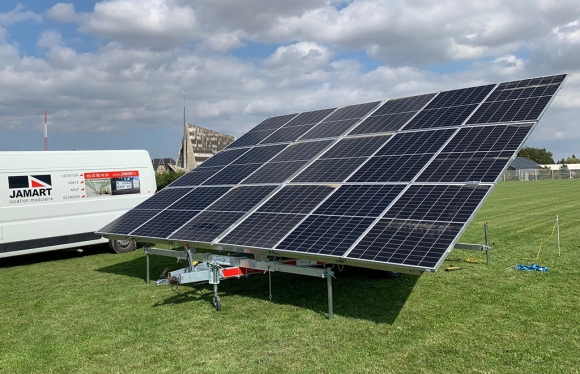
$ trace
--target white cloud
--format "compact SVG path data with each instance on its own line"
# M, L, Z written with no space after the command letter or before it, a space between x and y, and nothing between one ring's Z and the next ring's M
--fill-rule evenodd
M54 30L47 30L42 33L40 38L37 43L38 46L48 48L63 45L62 36L61 34Z
M82 14L78 14L75 12L75 8L73 3L59 3L51 7L47 12L47 16L52 19L58 22L71 22L69 23L81 22L83 18Z
M0 13L0 25L10 25L19 22L30 20L38 22L42 22L42 16L31 11L30 10L24 11L24 7L22 4L18 3L13 10L6 13Z

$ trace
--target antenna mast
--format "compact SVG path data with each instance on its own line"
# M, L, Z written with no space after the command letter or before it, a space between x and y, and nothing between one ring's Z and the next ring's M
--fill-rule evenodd
M48 136L47 117L47 110L45 110L44 113L44 150L47 151L48 151Z

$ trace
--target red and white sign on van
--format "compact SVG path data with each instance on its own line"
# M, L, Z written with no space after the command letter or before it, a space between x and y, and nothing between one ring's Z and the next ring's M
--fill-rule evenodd
M84 179L103 179L114 178L135 177L139 177L139 171L134 170L132 171L118 171L96 172L84 172Z

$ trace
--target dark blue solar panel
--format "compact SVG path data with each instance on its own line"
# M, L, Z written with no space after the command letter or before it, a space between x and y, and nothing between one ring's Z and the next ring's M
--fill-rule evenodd
M372 218L350 217L311 215L294 230L278 245L274 248L288 251L337 256L342 256L364 232L371 224L375 220Z
M467 222L478 206L487 194L490 188L489 186L470 187L453 185L413 185L406 191L388 211L383 218L404 219L408 219L426 221L440 221Z
M168 206L169 209L178 210L203 210L230 190L230 187L199 187L189 194ZM165 189L160 192L161 194Z
M364 117L366 115L377 106L381 102L377 101L369 103L353 105L338 108L338 109L324 120L324 122L329 122L350 119L355 119Z
M263 165L255 162L255 164L231 165L224 168L213 176L205 181L203 185L207 186L220 185L232 185L237 184L247 177L260 167Z
M283 142L289 142L294 141L301 137L305 133L311 129L316 125L314 124L308 124L310 125L305 125L289 127L285 127L278 130L260 143L261 144L267 144Z
M160 210L148 210L132 209L114 221L109 224L97 232L101 233L127 235L160 212Z
M378 116L388 114L400 113L407 112L414 112L419 110L423 108L436 94L424 94L426 95L421 95L409 97L398 99L389 100L383 104L380 108L373 112L372 116Z
M249 132L245 134L226 147L226 149L230 149L240 147L252 146L258 144L276 131L275 128L271 130L255 131Z
M455 90L440 92L425 108L426 110L440 108L473 104L477 104L484 100L488 94L492 91L495 85L491 84L491 85L480 86Z
M470 105L466 105L449 107L420 111L408 124L404 126L403 130L424 129L442 127L459 126L463 124L463 123L476 108L478 104L472 104Z
M314 141L295 143L292 144L287 147L280 153L273 158L272 158L271 162L289 161L297 161L302 160L307 161L313 158L329 145L332 143L332 140L322 140L320 141Z
M435 158L421 175L417 179L418 182L481 182L494 183L504 169L510 161L515 151L506 151L504 152L487 152L465 153L442 153Z
M347 138L339 141L320 157L320 159L357 157L361 157L370 156L386 142L392 136L386 135L388 136L378 136L354 138Z
M239 212L221 212L210 211L206 212L202 212L169 237L169 239L190 242L210 243L217 237L229 228L234 223L246 213Z
M328 109L320 110L308 112L304 112L300 114L286 124L285 123L284 127L288 127L299 126L309 124L315 124L323 120L337 108L332 108Z
M316 182L327 183L342 182L360 166L368 158L359 158L324 159L316 161L291 180L292 182L309 183Z
M500 151L509 150L514 151L518 149L524 141L532 128L532 125L498 125L496 126L490 126L462 128L442 151L443 153L454 152Z
M185 211L165 210L131 233L131 235L150 238L159 238L163 239L169 236L192 218L200 212L198 211Z
M271 159L287 147L287 145L282 145L262 146L253 148L242 156L235 160L233 164L237 165L259 163L265 163Z
M551 100L551 96L542 96L523 99L492 102L484 103L467 122L468 124L505 122L516 121L533 121L538 119L545 108Z
M266 248L271 248L279 241L306 216L305 215L291 214L254 213L221 240L220 241L221 244L225 244Z
M433 268L437 265L462 229L463 224L434 222L408 221L399 220L381 219L347 256L347 258L403 265Z
M391 155L418 154L423 154L436 153L454 133L456 131L452 129L443 129L445 130L427 131L404 133L399 133L393 136L391 140L376 153L376 156Z
M355 182L411 182L419 172L432 157L434 155L415 155L389 156L373 157L366 163L351 177L346 181L350 183Z
M288 161L286 162L271 162L264 165L250 176L241 182L243 184L272 183L279 183L283 182L289 178L308 162L306 161Z
M211 205L206 208L207 211L232 211L247 212L277 187L275 186L244 186L231 189L228 193Z
M280 116L270 117L266 119L252 129L251 128L250 132L254 132L268 130L275 130L280 128L297 116L296 112L295 114L291 114L285 115Z
M199 168L215 167L220 166L224 166L234 161L249 150L248 148L244 148L246 149L227 150L219 153L213 156L209 159L199 166Z
M393 132L402 128L412 117L416 115L416 112L407 112L405 113L400 113L378 116L373 115L365 120L350 132L349 135L366 134Z
M186 186L194 186L201 185L205 181L210 178L221 170L222 170L222 167L205 167L203 168L196 168L191 171L169 185L169 187Z
M187 194L194 190L192 188L166 188L155 194L145 201L136 207L136 209L153 209L157 210L164 209L172 204L176 201L180 199Z
M306 185L286 185L256 211L260 212L281 213L308 213L311 211L331 193L336 189L330 186Z
M340 121L326 122L321 123L317 125L308 132L303 135L299 140L326 138L337 137L343 134L348 130L361 119L359 117L354 119L349 119Z
M358 216L378 217L397 196L404 189L404 185L343 185L313 213L323 215Z

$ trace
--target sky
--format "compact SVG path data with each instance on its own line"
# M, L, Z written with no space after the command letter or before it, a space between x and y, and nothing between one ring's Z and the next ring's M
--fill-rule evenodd
M580 154L580 2L576 0L438 0L362 0L344 1L322 0L85 0L68 3L46 0L0 0L0 151L43 150L44 110L48 112L49 150L94 149L147 149L152 158L177 157L182 134L183 110L185 102L187 122L239 137L266 117L553 74L569 74L562 88L525 145L552 151L556 160Z

